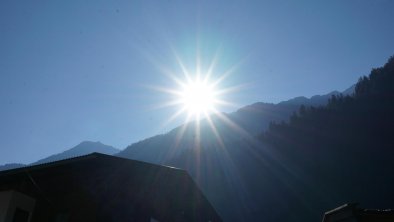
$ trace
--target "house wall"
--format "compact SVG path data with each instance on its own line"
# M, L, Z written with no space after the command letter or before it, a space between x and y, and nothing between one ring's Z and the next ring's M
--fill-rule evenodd
M12 222L16 209L18 208L23 210L29 212L29 215L28 222L32 221L31 220L35 204L35 200L32 198L19 192L11 190L7 190L9 191L4 191L0 192L0 222Z
M0 192L0 222L5 222L6 220L7 212L9 208L10 202L12 196L12 192L10 191L2 191L4 192Z

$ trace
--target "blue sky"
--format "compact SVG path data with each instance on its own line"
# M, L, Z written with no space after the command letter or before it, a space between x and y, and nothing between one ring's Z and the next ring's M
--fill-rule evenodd
M355 0L321 1L90 1L26 1L2 0L0 6L0 164L11 162L27 163L72 147L84 140L99 141L122 149L132 143L153 135L166 132L183 121L181 117L170 124L162 125L179 107L173 107L158 109L154 108L170 100L169 96L154 90L150 86L177 88L176 84L163 73L163 67L181 75L181 70L175 59L176 53L192 72L195 67L196 52L200 52L203 70L207 67L216 52L220 52L213 76L218 76L233 66L238 66L219 86L224 87L243 85L240 89L226 95L224 99L237 105L230 107L220 107L220 111L231 112L244 105L260 101L277 102L297 96L309 96L328 93L333 90L343 90L356 82L359 76L368 74L371 68L383 65L390 55L394 55L394 15L394 1L386 0L367 1Z

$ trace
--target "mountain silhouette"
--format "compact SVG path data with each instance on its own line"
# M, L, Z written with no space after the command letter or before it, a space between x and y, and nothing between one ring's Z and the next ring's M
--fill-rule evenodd
M221 117L213 115L210 117L211 123L206 119L201 120L198 124L200 129L199 133L196 132L196 122L187 123L172 130L168 133L151 137L138 142L131 145L117 154L118 156L146 161L151 163L166 164L168 160L177 156L185 149L189 149L196 146L195 141L199 136L199 146L221 146L212 129L211 125L214 125L222 141L227 143L252 137L264 131L268 128L270 122L278 122L287 121L292 113L296 112L301 105L310 106L325 106L332 95L339 95L342 93L334 91L325 95L317 95L310 98L302 97L297 97L277 104L258 102L239 109L235 112L227 114L222 112ZM343 91L348 93L354 91L353 86ZM232 127L237 125L237 128Z
M48 157L44 158L33 163L31 164L41 164L43 163L56 161L69 158L85 155L95 152L111 155L115 154L115 153L119 152L119 150L111 146L100 143L102 142L97 142L85 141L78 144L78 145L63 152L58 154L52 155Z
M262 168L261 163L254 154L256 147L266 146L256 139L255 136L268 129L271 122L286 122L293 113L299 110L301 105L318 107L325 106L333 95L340 95L340 92L334 91L328 94L309 98L299 97L276 104L266 103L261 102L246 106L230 114L223 113L219 116L211 116L211 122L206 119L198 123L200 130L196 132L197 122L192 122L176 128L168 133L152 137L133 144L116 155L127 158L135 159L153 163L162 164L187 169L207 196L210 201L225 221L244 221L253 220L258 214L252 209L260 209L261 200L255 197L259 192L254 185L260 183L252 183L254 177L252 173ZM276 184L271 184L269 190L267 185L267 190L272 191ZM352 93L354 86L344 91ZM266 177L272 178L271 173L266 173ZM240 184L242 180L246 181L244 185ZM239 205L240 201L245 205ZM213 124L215 130L211 129ZM243 169L248 169L247 173Z
M310 98L298 97L276 104L259 102L249 105L229 114L223 113L219 116L211 116L210 121L206 119L199 122L199 134L196 130L197 122L191 122L176 128L165 134L155 136L133 144L120 152L112 147L104 145L98 142L83 142L75 147L63 152L40 160L31 164L39 164L87 154L93 152L99 152L154 163L178 167L188 170L191 175L205 193L207 197L225 221L249 221L263 216L267 221L290 220L301 216L293 211L284 219L282 213L284 201L288 201L288 206L294 203L295 195L283 186L283 178L286 173L280 163L279 158L271 154L276 152L271 144L260 139L261 133L269 129L273 122L285 123L302 107L325 107L332 96L349 95L354 94L356 88L354 85L342 92L334 91L325 95L318 95ZM315 213L313 218L321 217L320 212ZM295 208L304 215L304 208ZM303 190L295 186L295 189Z
M275 183L275 191L281 193L288 193L283 199L290 210L288 215L293 215L291 220L279 214L277 219L283 221L294 221L298 220L307 221L315 221L320 219L323 212L347 202L360 202L367 208L375 208L386 209L394 207L394 192L392 188L394 184L393 170L394 166L392 159L394 155L394 139L392 132L394 125L394 60L392 56L383 67L372 70L369 76L361 77L355 87L353 96L332 96L327 106L318 108L302 108L295 114L291 116L289 123L271 123L268 130L259 136L259 140L272 150L271 154L265 156L265 158L276 158L275 165L282 165L282 168L275 167L283 182L274 182L275 178L266 178L265 183ZM264 154L263 146L254 147L256 153ZM264 183L254 178L253 185ZM260 194L267 194L267 190L260 189ZM259 216L263 216L265 212L256 212ZM281 206L275 203L276 208ZM260 203L265 202L261 198Z
M0 171L5 170L7 170L21 167L26 166L25 164L15 163L7 163L9 164L1 165L0 167Z
M199 149L184 149L179 155L166 163L187 169L200 186L225 221L253 221L257 220L272 221L317 221L321 219L324 212L348 202L359 202L366 208L379 208L383 209L394 208L394 179L393 174L394 138L392 134L394 123L394 59L392 56L383 68L373 69L368 77L362 77L347 95L332 94L326 106L300 106L298 111L293 113L287 121L271 122L266 130L256 137L239 139L229 142L225 141L222 147L207 144ZM298 97L295 101L302 101Z
M48 157L44 158L30 164L28 165L33 165L45 163L74 157L79 156L86 155L95 152L111 155L115 154L115 153L119 152L119 150L111 146L105 145L100 142L97 142L85 141L83 142L82 142L76 146L65 151L61 153L52 155ZM0 171L5 170L22 167L27 165L23 164L14 163L12 164L7 164L0 166Z
M370 76L360 78L358 82L342 93L333 92L326 95L309 98L299 97L276 104L256 103L229 114L211 118L216 128L216 134L210 127L209 121L205 120L199 123L201 133L196 133L196 123L181 126L166 134L161 135L133 144L117 155L187 169L225 221L252 221L262 217L266 221L312 221L321 220L323 213L347 202L361 202L365 208L393 208L394 190L394 179L392 175L394 150L394 139L392 135L394 106L394 58L392 57L383 67L372 70Z

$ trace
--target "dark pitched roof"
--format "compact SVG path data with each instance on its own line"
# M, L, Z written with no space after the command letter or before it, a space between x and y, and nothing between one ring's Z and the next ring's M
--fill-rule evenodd
M8 170L0 172L0 191L12 188L28 194L36 198L40 198L55 206L65 207L66 200L76 194L80 194L94 200L89 202L95 203L101 214L112 215L117 215L116 221L120 221L128 215L132 206L143 205L151 211L159 221L174 221L174 214L180 213L186 221L221 221L220 218L186 171L181 169L133 160L97 153L58 161Z
M82 161L95 158L110 159L118 161L127 161L148 166L155 167L169 168L172 169L182 171L185 173L188 173L184 170L179 168L169 166L153 164L141 161L124 158L120 157L117 157L110 155L94 152L89 154L80 156L73 157L55 161L48 162L37 164L31 165L27 165L22 167L16 168L0 171L0 176L14 174L27 171L43 169L50 167L56 166L58 165L69 164L76 161Z
M348 203L326 212L323 217L323 222L332 221L342 221L352 219L356 219L356 221L394 221L394 210L390 209L386 209L382 210L378 209L366 209L358 207L358 203Z

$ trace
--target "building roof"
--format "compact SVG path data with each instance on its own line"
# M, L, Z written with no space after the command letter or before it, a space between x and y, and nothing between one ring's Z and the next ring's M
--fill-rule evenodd
M174 212L182 214L186 221L221 221L215 210L201 192L187 172L181 169L153 164L97 153L58 161L8 170L0 172L0 190L14 189L44 200L51 205L67 208L62 200L66 198L72 198L72 195L80 194L89 198L94 199L95 207L100 209L100 213L104 215L117 215L119 221L129 213L127 209L142 205L150 210L159 221L174 221Z
M366 209L358 207L358 203L348 203L326 212L323 217L323 222L340 221L372 221L376 222L385 221L394 221L394 210L390 209Z
M96 158L113 159L117 161L127 161L148 166L153 166L178 170L186 172L185 170L178 168L169 166L153 164L141 161L129 159L126 158L109 155L96 152L95 152L85 155L77 156L60 160L42 163L38 164L28 165L21 167L9 169L1 171L0 172L0 176L5 175L13 174L21 172L28 170L28 171L41 169L49 167L51 167L64 164L69 164L75 161L81 161L89 159Z

